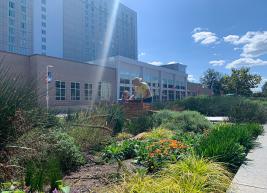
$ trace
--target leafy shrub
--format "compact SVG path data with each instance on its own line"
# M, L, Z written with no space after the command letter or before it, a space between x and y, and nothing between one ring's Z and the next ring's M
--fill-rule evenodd
M144 139L149 140L154 140L167 139L171 139L175 136L174 135L175 132L168 129L160 128L156 128L149 132L144 134Z
M17 142L19 146L31 148L35 151L31 152L25 152L27 153L22 152L16 155L15 160L18 160L19 164L23 166L27 164L29 160L35 159L38 161L43 162L43 160L47 161L49 157L54 156L57 158L60 163L60 168L62 172L65 172L77 169L81 165L85 164L85 160L83 155L75 144L74 139L67 134L58 130L52 130L54 131L43 129L37 129L25 134L19 138Z
M212 125L204 116L197 112L191 111L176 112L163 110L163 112L159 111L159 115L155 115L154 117L155 121L158 117L160 121L159 120L157 124L161 123L161 127L173 130L180 131L193 132L197 133L205 131L204 130L212 128Z
M196 133L198 134L191 132L185 132L183 133L176 133L174 137L173 138L179 141L180 141L187 146L188 146L189 149L194 149L198 146L199 146L200 143L202 139L204 134L200 133Z
M220 96L199 96L197 97L189 97L179 102L181 106L188 110L197 111L207 116L228 116L231 107L235 105L239 99L238 97Z
M128 132L134 135L141 133L145 131L147 131L153 128L153 118L151 114L149 113L147 113L139 117L131 119L128 124L127 127L126 132Z
M118 164L117 172L119 175L119 172L122 167L122 161L128 159L136 157L139 150L140 149L144 149L145 145L145 143L135 140L128 140L118 143L114 143L106 147L103 154L103 159L106 161L116 161Z
M158 112L153 115L154 125L155 126L157 127L164 123L166 123L170 122L174 120L178 113L178 112L173 111L169 110L162 110Z
M75 143L79 145L83 151L89 151L87 150L92 149L99 150L103 143L105 143L111 139L111 134L106 131L102 129L89 127L89 128L85 126L83 127L72 127L68 129L68 134L75 139Z
M122 132L123 128L124 128L124 124L126 120L121 106L117 105L112 105L107 107L108 111L107 109L108 116L107 117L107 122L109 125L113 130L113 134L118 134L116 133Z
M3 193L3 192L5 193L9 193L15 189L16 193L24 193L26 192L22 191L24 184L20 182L14 181L10 181L12 182L8 182L0 183L0 191Z
M134 136L132 134L124 132L120 132L122 133L118 133L116 137L116 140L121 141L132 138Z
M48 142L52 143L53 153L59 157L60 163L63 172L77 169L81 165L85 164L85 160L83 155L75 143L74 139L71 137L66 133L58 131L53 131L47 136Z
M184 110L182 106L176 101L159 101L161 102L156 102L152 104L152 108L156 110L162 110L167 109L175 111L180 111Z
M41 162L37 160L31 160L27 163L26 167L25 178L25 186L30 187L30 191L34 192L37 191L43 191L44 186L49 183L52 191L56 186L56 181L60 180L62 177L62 175L60 167L60 163L56 157L55 156L51 157L47 158L47 160L42 160Z
M254 101L240 101L240 102L233 106L229 114L230 120L233 122L239 122L237 123L246 122L257 122L263 124L267 122L267 108L262 105L261 103Z
M124 160L136 157L137 155L138 149L139 149L145 146L145 143L135 140L125 140L125 141L117 143L114 143L106 147L104 150L103 158L106 160L110 160L116 157L122 160Z
M263 131L262 126L256 124L252 124L234 125L227 124L223 125L219 125L208 133L208 135L201 140L200 145L197 149L197 152L201 155L207 157L211 157L217 161L226 163L229 167L231 169L234 171L244 162L247 152L255 145L254 141L257 136Z
M199 97L191 97L187 98L182 101L178 102L180 106L188 110L197 111L205 115L210 116L229 116L232 121L237 122L252 122L265 123L267 120L267 106L265 105L265 101L255 100L250 99L246 98L230 96L201 96Z
M153 192L157 193L166 192L172 193L181 192L197 192L210 193L214 192L218 193L222 193L226 192L230 185L232 176L224 167L217 163L201 158L190 156L174 164L169 165L166 169L153 176L141 174L137 174L126 177L123 182L119 185L113 187L108 190L104 190L103 192L123 193L132 192L140 193L143 192Z

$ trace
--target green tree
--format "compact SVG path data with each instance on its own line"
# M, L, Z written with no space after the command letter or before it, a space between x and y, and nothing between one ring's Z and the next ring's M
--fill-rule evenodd
M244 96L251 96L253 93L251 89L256 88L261 81L261 76L256 74L251 74L250 72L250 68L244 68L244 67L240 69L232 69L231 75L225 75L222 80L222 84L224 92L227 94L232 94Z
M267 96L267 80L262 87L262 94L265 96Z
M208 69L204 74L202 78L200 80L203 86L212 90L214 95L220 95L222 90L222 86L221 82L222 78L222 74L221 73L216 71L213 69Z

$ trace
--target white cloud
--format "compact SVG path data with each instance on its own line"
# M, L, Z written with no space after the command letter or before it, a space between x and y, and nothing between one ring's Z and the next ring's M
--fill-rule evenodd
M258 31L254 32L248 32L244 35L240 37L236 35L231 35L224 37L224 41L235 45L243 45L242 50L241 56L245 58L253 58L261 56L267 54L267 31L262 31L264 32Z
M235 51L242 50L242 48L236 47L234 49Z
M193 75L188 75L188 81L191 82L195 82L196 80Z
M171 61L167 64L177 64L179 62L175 61Z
M229 35L225 37L223 37L224 41L230 43L235 44L239 44L237 43L240 38L239 36L235 35Z
M224 60L212 60L214 61L210 61L209 64L211 64L213 66L222 66L226 63L225 62Z
M195 28L194 31L194 35L193 33L192 37L194 40L194 41L198 43L198 42L204 45L213 44L213 43L217 43L218 38L215 33L207 31L198 31L202 29L200 28Z
M230 69L232 68L245 67L262 66L267 65L267 61L261 60L261 59L245 58L242 58L238 59L228 64L227 64L226 68Z
M194 29L193 32L194 33L199 32L204 30L200 27L198 27Z
M256 34L252 37L250 38L249 43L248 43L243 47L243 51L242 56L245 57L256 57L261 56L267 54L267 32L263 32L265 33L260 33Z
M158 66L162 65L164 64L160 61L153 61L148 63L156 66Z
M141 52L138 56L140 57L148 55L145 53L147 52Z

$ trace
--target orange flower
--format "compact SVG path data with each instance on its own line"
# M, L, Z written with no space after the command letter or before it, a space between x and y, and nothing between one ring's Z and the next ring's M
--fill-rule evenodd
M154 157L155 156L154 153L150 153L149 156L150 157Z
M161 151L160 149L156 149L155 152L156 153L158 154L162 152Z

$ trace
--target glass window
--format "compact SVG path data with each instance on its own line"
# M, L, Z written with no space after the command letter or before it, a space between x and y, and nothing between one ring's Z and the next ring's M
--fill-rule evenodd
M100 82L98 85L98 97L101 98L101 88L102 90L101 86L102 87Z
M181 96L180 91L176 91L176 99L179 100L181 99Z
M15 11L13 10L9 10L9 16L11 17L15 17Z
M180 87L183 91L184 90L186 89L185 85L186 84L182 82Z
M168 88L174 88L174 81L172 80L168 80Z
M176 89L180 89L180 82L178 81L176 81L176 86L175 87Z
M9 45L8 47L10 52L15 52L15 48L14 45Z
M174 91L173 90L169 90L168 93L169 96L168 97L169 100L172 101L175 99L174 96Z
M15 28L11 27L9 27L9 35L11 35L15 34Z
M80 100L80 83L75 82L71 82L71 100Z
M41 0L42 4L46 4L46 0L42 0L42 2Z
M46 30L42 30L42 34L45 35L46 35Z
M120 83L123 84L130 84L130 79L122 78L120 78Z
M46 50L46 45L42 45L42 50Z
M42 27L46 27L46 22L42 22Z
M65 82L60 81L56 81L55 83L56 87L56 100L60 100L59 101L67 99L66 98L66 87Z
M181 93L181 99L184 99L186 96L186 94L183 90Z
M107 82L100 82L98 85L98 96L100 100L110 100L111 94L111 83Z
M11 8L15 8L15 3L10 1L9 4L10 9Z
M21 28L24 29L26 28L26 23L22 22L21 24Z
M10 18L9 19L9 25L14 26L15 24L15 23L14 19Z
M42 37L42 42L45 43L46 43L46 38L44 37Z
M167 93L168 93L167 90L163 90L162 93L162 101L167 101L168 98Z
M15 37L13 36L9 36L9 43L14 44L15 42Z
M41 6L43 7L41 8L43 12L46 12L46 7Z
M25 13L26 11L26 7L25 6L21 6L21 11Z
M160 90L158 89L153 89L153 101L159 101L160 99Z
M163 88L167 88L169 86L167 85L168 83L166 79L163 79Z
M24 21L26 21L26 17L28 17L24 14L21 14L21 19Z
M20 43L21 45L21 47L26 47L26 40L21 39Z
M42 14L42 19L46 20L44 19L46 19L46 15Z
M23 39L24 38L25 39L27 34L26 31L21 31L21 35Z
M85 94L84 92L85 96L85 100L92 100L93 92L93 85L88 83L85 83L84 86L84 90Z

